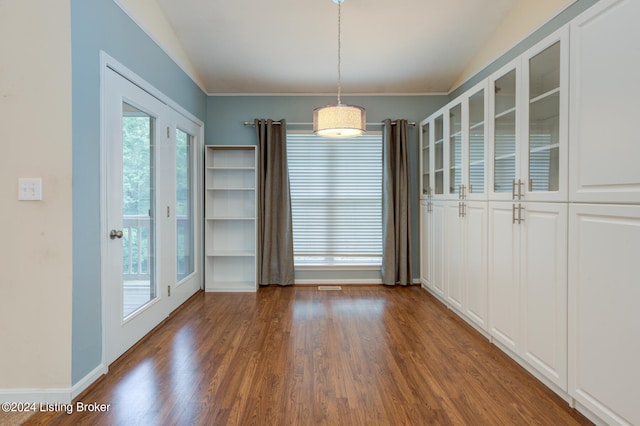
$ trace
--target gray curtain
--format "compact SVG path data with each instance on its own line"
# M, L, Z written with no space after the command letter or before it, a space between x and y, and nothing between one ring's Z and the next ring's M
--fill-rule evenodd
M383 239L382 282L386 285L408 285L412 283L411 226L409 152L409 145L408 124L407 120L397 120L393 122L388 119L384 121L383 150L383 191L382 195Z
M286 123L284 119L277 123L272 120L255 119L258 150L258 192L257 196L258 202L257 210L258 256L257 266L258 270L258 285L265 285L276 284L283 285L294 285L293 239L291 213L291 203L287 162L286 141Z

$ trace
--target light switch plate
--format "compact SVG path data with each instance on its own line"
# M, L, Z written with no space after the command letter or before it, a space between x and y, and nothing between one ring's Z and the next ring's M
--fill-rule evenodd
M42 178L19 178L18 200L25 201L38 201L42 200Z

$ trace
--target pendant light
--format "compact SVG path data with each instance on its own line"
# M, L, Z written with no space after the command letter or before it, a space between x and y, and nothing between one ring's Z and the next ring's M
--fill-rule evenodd
M344 138L360 136L365 133L366 121L366 112L364 108L357 106L347 105L341 103L341 4L345 0L331 0L338 5L338 81L337 104L316 108L313 113L313 130L316 135L324 137L335 138Z

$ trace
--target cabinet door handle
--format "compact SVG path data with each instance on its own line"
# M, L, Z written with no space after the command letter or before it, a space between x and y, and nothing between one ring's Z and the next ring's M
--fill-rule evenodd
M461 217L462 213L461 214L462 208L461 210L462 205L463 204L459 202L458 209L458 217Z
M462 203L462 216L463 218L466 217L466 203Z
M523 222L524 220L524 218L522 216L522 210L524 210L524 206L523 208L521 204L519 204L518 209L518 222L519 224Z
M512 224L515 224L516 222L516 207L515 202L512 206Z
M516 179L514 178L512 182L512 200L515 200L516 198Z
M521 200L523 196L524 196L523 191L524 182L520 179L518 179L518 199Z

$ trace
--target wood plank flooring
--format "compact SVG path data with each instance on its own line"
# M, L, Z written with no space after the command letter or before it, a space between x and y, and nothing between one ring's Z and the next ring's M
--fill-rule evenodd
M113 364L108 374L78 399L83 403L110 404L108 412L37 413L25 424L70 425L326 425L577 425L589 422L420 287L344 286L342 291L318 291L316 287L263 287L255 294L198 293L163 325Z

